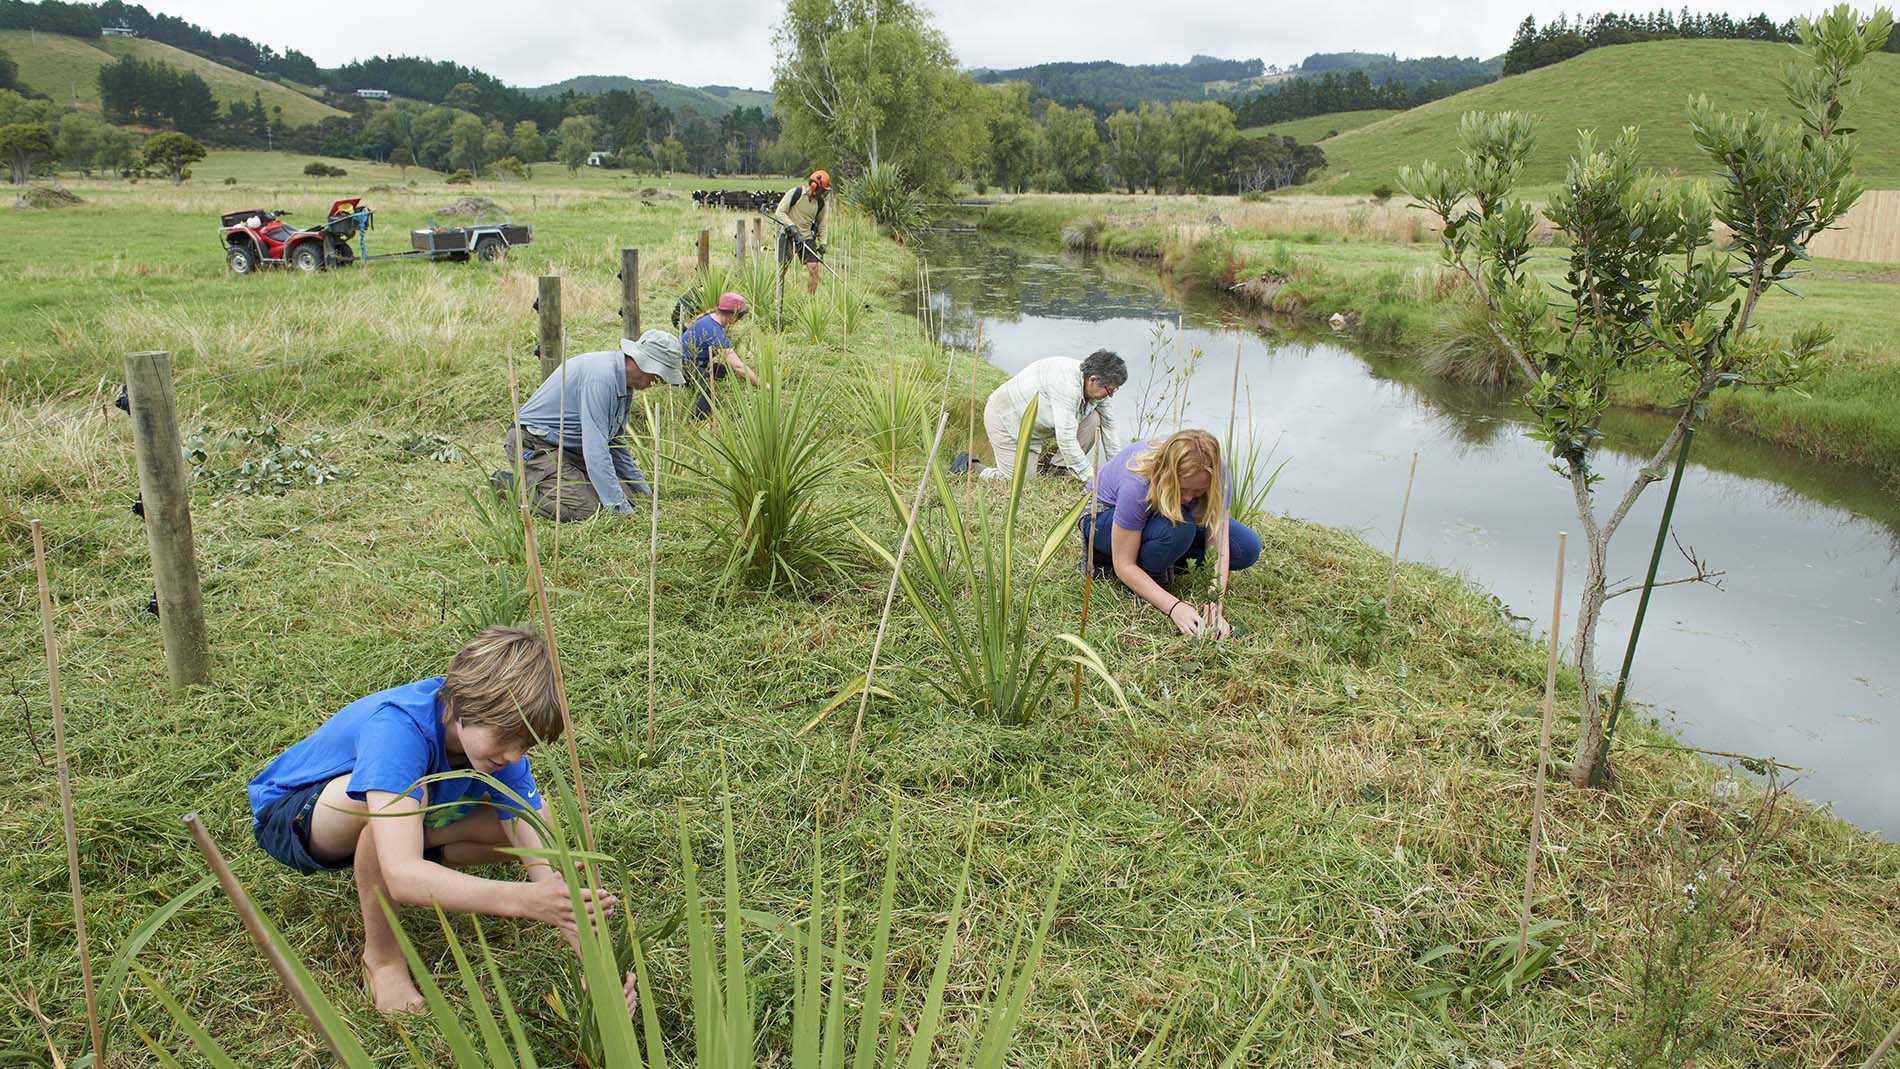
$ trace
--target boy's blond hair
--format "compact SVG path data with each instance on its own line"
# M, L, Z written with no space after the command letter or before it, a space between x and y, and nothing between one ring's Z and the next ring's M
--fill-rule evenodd
M458 724L489 726L511 741L552 742L562 736L563 722L553 665L541 636L521 628L495 626L482 631L451 659L441 691L447 712Z

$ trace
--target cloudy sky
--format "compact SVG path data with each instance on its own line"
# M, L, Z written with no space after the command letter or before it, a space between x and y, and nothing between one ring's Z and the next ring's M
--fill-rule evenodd
M319 8L273 0L146 0L147 9L183 17L215 32L234 32L277 48L296 47L328 67L373 53L418 55L467 63L515 85L540 85L581 74L616 74L686 83L770 87L773 30L782 0L578 0L535 5L512 0L329 0ZM1656 0L1586 6L1554 0L1468 0L1420 4L1401 0L1329 0L1321 3L1280 1L1243 5L1113 0L960 0L929 4L962 64L1006 68L1058 60L1109 59L1127 63L1182 62L1196 53L1289 66L1318 51L1396 52L1402 57L1442 54L1489 56L1502 52L1526 13L1542 22L1564 11L1653 9ZM1816 0L1759 0L1749 4L1695 6L1742 15L1764 10L1778 20L1819 10Z

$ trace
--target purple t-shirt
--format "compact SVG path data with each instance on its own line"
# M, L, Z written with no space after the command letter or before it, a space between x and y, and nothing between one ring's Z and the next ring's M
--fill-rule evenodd
M1149 479L1129 469L1129 465L1136 457L1162 444L1159 440L1142 441L1138 440L1122 448L1096 475L1096 513L1111 512L1114 526L1127 530L1142 531L1152 512L1148 504ZM1223 485L1227 502L1231 509L1232 483L1223 461ZM1187 518L1193 518L1195 510L1190 510Z

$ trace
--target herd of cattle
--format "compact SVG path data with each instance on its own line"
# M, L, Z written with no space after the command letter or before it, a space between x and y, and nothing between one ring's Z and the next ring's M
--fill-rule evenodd
M784 191L697 190L692 193L692 198L697 205L741 211L754 211L769 214L776 208Z

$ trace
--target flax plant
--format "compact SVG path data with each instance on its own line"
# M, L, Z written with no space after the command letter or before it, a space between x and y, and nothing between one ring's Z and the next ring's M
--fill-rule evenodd
M882 368L869 364L851 388L849 409L860 441L864 444L870 464L893 478L905 461L928 444L929 428L937 408L936 383L915 366L892 358Z
M695 484L701 507L696 510L715 546L725 549L723 581L771 591L783 587L800 593L825 575L842 577L852 556L844 519L846 510L836 485L849 457L835 447L819 411L802 390L787 387L778 361L767 345L760 344L759 388L735 393L721 406L717 419L697 429L680 463Z
M1069 632L1034 641L1029 619L1037 584L1065 541L1074 536L1085 501L1080 497L1048 528L1022 576L1016 535L1030 451L1019 449L1004 508L1000 533L992 531L987 508L974 509L974 527L940 467L932 465L932 474L949 539L948 552L939 549L918 526L911 526L911 558L916 565L900 574L900 584L948 662L948 671L924 672L924 680L954 706L990 714L1009 724L1026 724L1058 677L1057 664L1073 664L1086 668L1106 684L1119 705L1126 709L1126 698L1101 657L1085 640ZM900 521L909 523L909 510L893 481L884 482ZM896 554L853 525L861 539L895 569ZM1030 440L1037 403L1033 398L1022 419L1021 440ZM966 592L972 610L967 618L960 610Z
M799 925L782 925L742 906L730 791L722 811L722 892L710 897L702 888L684 811L678 814L678 841L688 962L685 1016L690 1022L691 1051L674 1048L661 1024L649 970L648 945L675 929L641 932L625 917L580 925L577 935L585 987L581 1012L561 1017L585 1022L589 1034L572 1037L583 1061L600 1069L642 1069L686 1065L728 1068L843 1069L893 1069L931 1064L1000 1069L1015 1041L1055 913L1068 862L1047 883L1033 932L1016 936L994 975L979 982L984 994L963 1031L973 1037L950 1057L945 994L962 927L970 861L967 853L922 998L907 995L904 984L888 985L901 821L893 814L870 948L845 952L844 919L852 903L828 900L820 834L813 830L810 911ZM520 1005L514 998L478 919L471 948L438 908L435 915L454 966L452 980L439 984L387 903L385 907L428 1008L411 1027L434 1032L440 1044L405 1043L408 1057L395 1064L460 1069L532 1069L539 1064ZM546 860L567 877L577 916L585 916L578 870L581 860L594 860L603 873L621 871L610 856L581 852L568 836L577 816L573 791L557 767L553 775L559 820L544 820L496 779L477 773L448 773L480 777L500 794L517 819L531 820L549 847L508 852ZM309 997L311 1020L345 1069L380 1067L277 927L260 915L264 939L280 953ZM760 955L756 933L781 932L791 960L789 1052L759 1042L760 1019L776 1009L764 1005L751 963ZM237 1069L239 1064L158 976L132 961L129 966L176 1023L190 1050L215 1069ZM641 1001L636 1017L625 1012L620 981L623 961L631 964ZM140 1036L163 1065L179 1066L180 1052L141 1028Z

